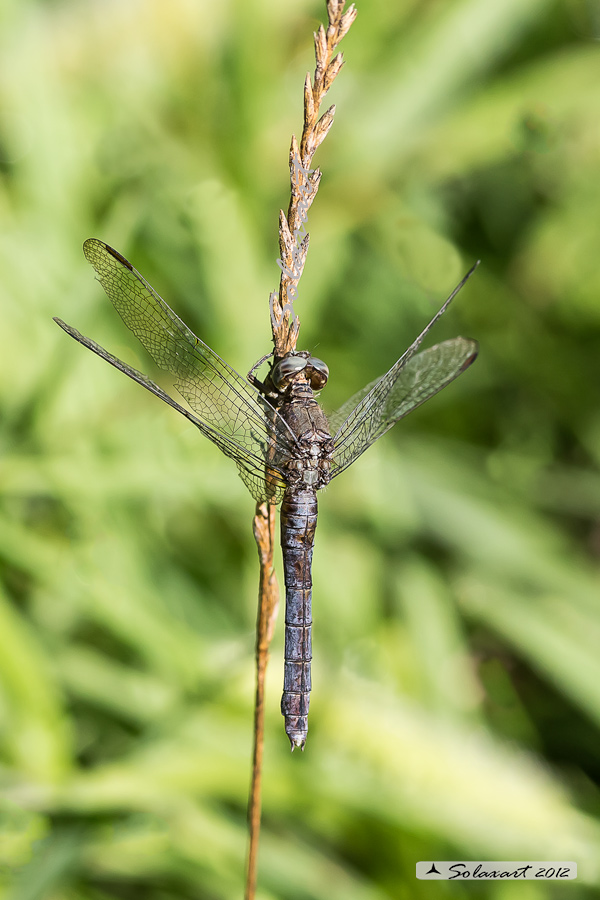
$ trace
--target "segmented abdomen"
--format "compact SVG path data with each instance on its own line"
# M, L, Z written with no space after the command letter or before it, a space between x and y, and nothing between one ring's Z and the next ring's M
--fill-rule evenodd
M317 519L317 502L315 489L292 490L286 489L281 508L281 536L286 592L284 686L281 704L281 711L285 718L285 729L293 747L304 748L308 729L307 721L311 686L311 628L312 622L311 607L312 585L311 569L312 555Z

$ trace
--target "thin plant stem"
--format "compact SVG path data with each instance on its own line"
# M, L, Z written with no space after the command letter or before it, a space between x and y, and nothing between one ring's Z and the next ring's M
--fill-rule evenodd
M258 851L261 815L261 786L264 740L264 691L270 644L275 626L279 601L279 590L274 570L273 561L276 516L275 506L266 503L257 505L253 525L253 530L259 553L260 571L256 645L256 679L252 776L248 809L249 839L246 888L245 896L246 900L253 900L256 888Z
M289 158L291 192L287 215L280 210L279 227L280 268L281 272L279 291L270 295L271 319L275 360L296 348L300 322L293 309L293 303L308 251L309 235L304 232L304 220L317 192L321 176L319 169L310 170L314 153L326 136L333 123L335 107L331 106L319 119L320 104L343 65L342 53L334 55L335 49L349 29L356 16L356 10L352 4L344 14L345 0L327 0L328 28L321 26L314 35L316 65L313 81L307 72L304 87L304 107L303 128L300 143L292 136ZM253 761L248 809L249 839L245 900L254 900L257 880L257 864L261 819L261 789L264 736L264 689L270 644L275 626L279 597L279 591L273 567L273 556L275 529L275 505L258 503L252 525L260 559L259 606L257 619L256 668Z

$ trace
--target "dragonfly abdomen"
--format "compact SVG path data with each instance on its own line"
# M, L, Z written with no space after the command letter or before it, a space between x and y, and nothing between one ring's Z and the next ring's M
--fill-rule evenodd
M292 746L303 748L306 741L308 726L307 722L311 685L311 660L312 656L311 635L312 618L311 607L312 588L311 565L317 518L317 502L315 489L286 489L281 508L281 536L286 592L284 686L280 709L285 719L285 729Z

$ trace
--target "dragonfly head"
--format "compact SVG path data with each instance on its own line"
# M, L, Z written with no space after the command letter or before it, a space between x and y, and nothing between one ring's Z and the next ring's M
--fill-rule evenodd
M321 360L312 356L306 351L298 352L292 351L276 362L271 370L270 377L277 390L283 393L300 373L314 391L321 390L325 385L328 379L329 371L327 365Z

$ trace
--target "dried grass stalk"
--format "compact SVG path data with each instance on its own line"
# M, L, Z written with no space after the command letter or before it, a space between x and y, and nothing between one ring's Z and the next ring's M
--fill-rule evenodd
M291 196L287 215L280 210L279 237L281 274L279 292L271 295L271 316L275 357L279 358L295 349L300 323L293 310L293 302L304 267L309 244L309 236L303 229L306 214L317 193L321 177L320 170L310 170L313 155L326 136L333 123L335 107L331 106L319 119L320 104L343 64L342 54L333 55L336 47L347 32L356 16L354 4L344 13L345 0L327 0L328 28L320 27L314 36L316 64L313 82L308 72L304 86L304 122L300 145L293 134L289 157ZM259 552L260 566L259 608L257 625L256 664L257 669L253 766L248 813L249 827L249 847L245 899L254 900L256 888L258 843L260 834L261 782L264 735L264 684L270 643L275 623L279 595L273 567L275 507L260 503L255 510L254 533Z
M311 169L313 155L326 136L333 123L335 108L333 104L319 119L319 109L324 98L344 63L341 52L334 56L336 48L349 29L357 14L353 3L344 14L345 0L327 0L328 26L326 31L322 24L314 35L316 66L313 79L307 74L304 86L304 122L300 143L292 136L289 158L291 194L287 215L280 211L279 240L281 274L279 292L271 294L272 325L275 359L296 348L300 322L293 307L308 248L309 236L303 231L306 214L316 196L321 176L319 169Z

